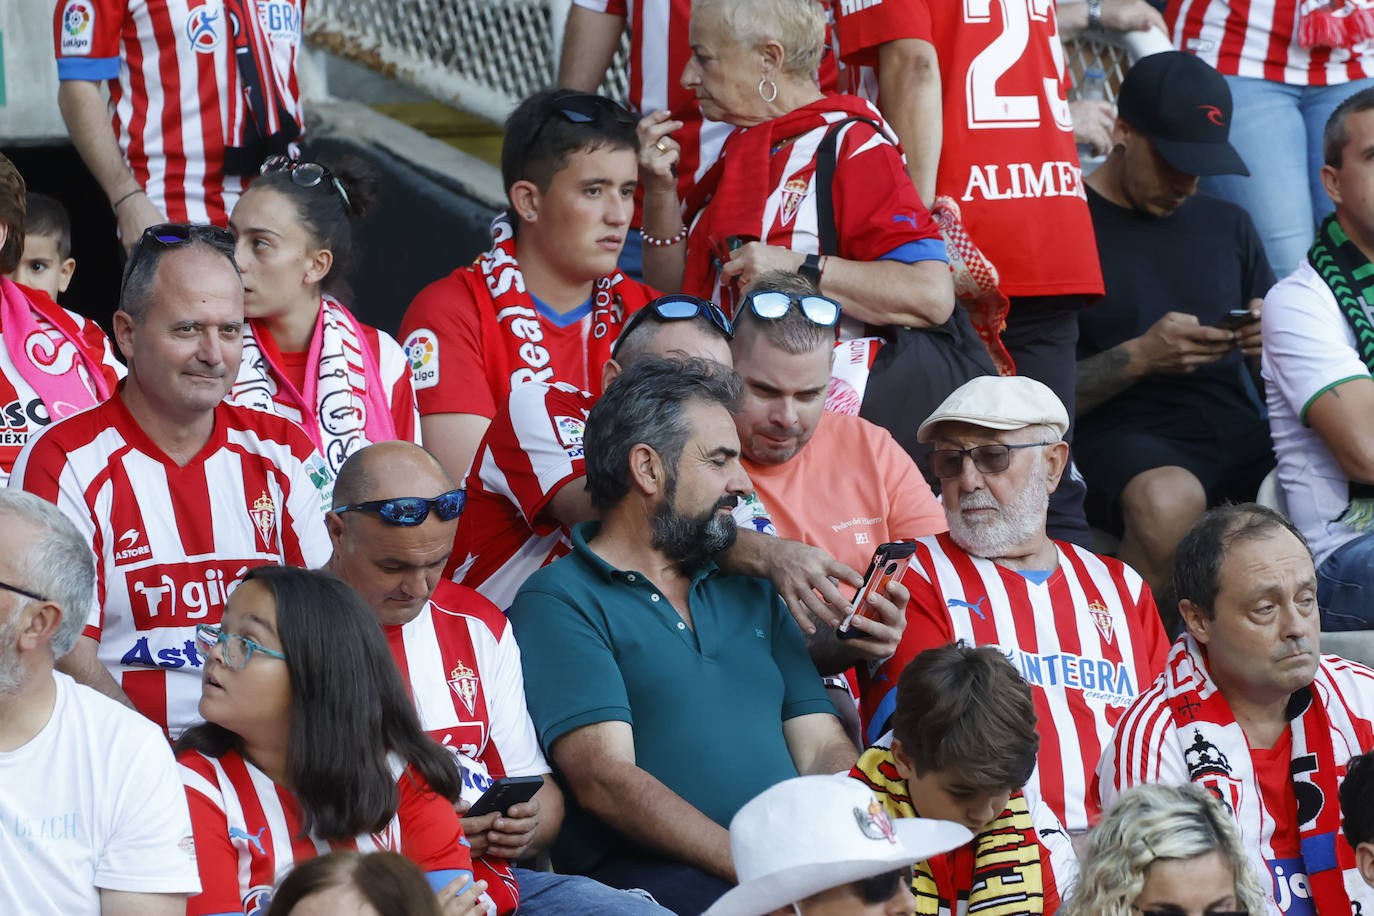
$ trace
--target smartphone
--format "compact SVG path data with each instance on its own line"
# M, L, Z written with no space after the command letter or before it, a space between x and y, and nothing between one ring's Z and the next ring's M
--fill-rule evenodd
M904 575L917 546L910 542L889 542L880 545L876 550L864 578L864 582L855 597L851 611L837 628L837 636L842 639L864 637L866 633L852 627L853 618L860 616L871 618L875 616L868 602L870 595L877 593L885 596L888 584Z
M1233 331L1260 319L1248 309L1234 309L1228 311L1226 316L1216 323L1215 327L1219 329Z
M461 817L477 817L497 812L504 812L514 805L529 801L543 785L543 777L539 776L499 777Z

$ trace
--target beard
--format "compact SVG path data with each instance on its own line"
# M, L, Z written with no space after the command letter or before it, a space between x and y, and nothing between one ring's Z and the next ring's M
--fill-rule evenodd
M675 486L669 486L663 501L655 510L652 522L652 546L682 569L689 571L700 568L713 556L732 547L739 533L734 519L730 514L722 515L719 510L733 508L739 500L733 494L723 497L707 512L696 516L679 513L675 505Z
M1002 504L987 489L960 497L958 509L991 508L998 510L998 517L969 523L958 510L947 512L950 536L956 544L972 555L982 557L995 557L1004 555L1012 548L1027 541L1044 527L1049 499L1048 489L1039 485L1043 478L1043 456L1037 451L1028 479L1029 483L1012 501Z

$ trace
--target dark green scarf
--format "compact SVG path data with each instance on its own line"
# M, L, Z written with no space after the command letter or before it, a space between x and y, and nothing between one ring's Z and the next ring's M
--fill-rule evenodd
M1333 214L1326 216L1308 253L1310 263L1329 288L1352 330L1360 358L1374 374L1374 282L1374 266L1348 237ZM1351 481L1348 486L1348 505L1338 521L1353 529L1363 531L1374 529L1374 485Z

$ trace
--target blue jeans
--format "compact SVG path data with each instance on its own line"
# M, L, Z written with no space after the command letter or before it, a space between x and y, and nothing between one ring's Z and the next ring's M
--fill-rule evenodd
M612 888L586 877L564 875L515 867L513 871L520 888L519 912L524 916L585 916L589 914L607 914L611 916L674 916L642 893Z
M1243 206L1253 218L1275 275L1281 279L1297 267L1311 245L1318 222L1334 209L1321 184L1322 137L1327 120L1339 103L1359 90L1374 86L1374 79L1363 79L1331 86L1299 86L1261 79L1226 75L1233 99L1233 118L1229 138L1250 171L1250 176L1228 175L1201 178L1200 189Z
M612 886L623 888L644 888L666 907L680 916L698 916L731 888L730 884L687 864L656 858L623 855L610 857L591 871L596 879Z
M1374 534L1365 534L1339 547L1318 567L1317 574L1321 627L1323 631L1374 630Z

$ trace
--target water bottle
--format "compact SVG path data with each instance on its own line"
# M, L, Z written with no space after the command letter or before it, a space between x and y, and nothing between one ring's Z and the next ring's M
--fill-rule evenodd
M1082 79L1078 87L1078 98L1085 100L1107 100L1107 89L1105 73L1101 69L1095 68L1089 68L1084 71ZM1080 164L1092 159L1096 157L1091 144L1079 143L1077 147Z

